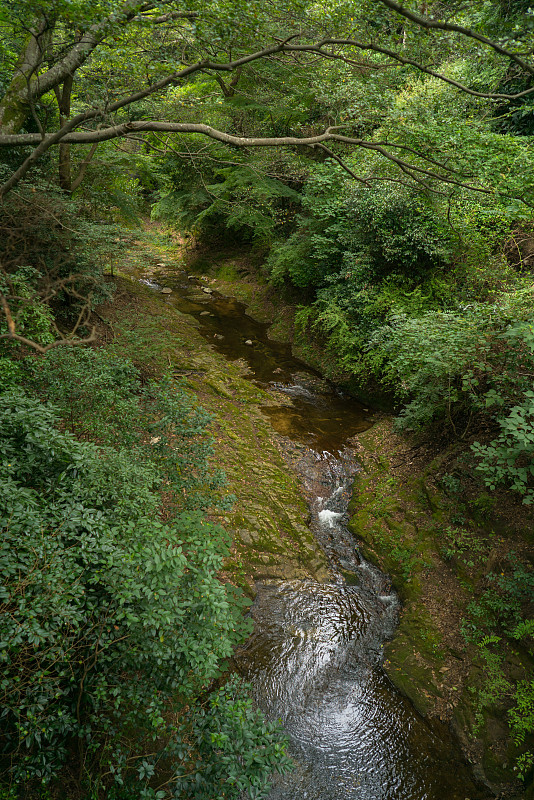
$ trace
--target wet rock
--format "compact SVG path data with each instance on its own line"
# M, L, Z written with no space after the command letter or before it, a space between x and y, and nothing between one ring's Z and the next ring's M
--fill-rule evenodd
M249 346L253 345L253 344L252 340L248 339L244 342L245 345L249 345Z
M236 531L234 531L234 535L244 544L253 545L258 537L258 534L247 529L239 529Z
M172 293L172 289L168 287L165 287L161 289L161 293L163 294L167 294L168 295Z

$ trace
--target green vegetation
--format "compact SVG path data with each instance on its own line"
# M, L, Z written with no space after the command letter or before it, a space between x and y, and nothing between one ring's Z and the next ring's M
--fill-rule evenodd
M385 648L385 668L393 682L410 698L419 711L448 721L477 751L487 777L496 787L515 773L529 783L532 746L528 747L531 725L532 620L530 610L534 579L521 534L511 528L496 532L494 510L481 496L466 497L464 482L448 473L442 480L442 459L451 455L445 450L423 468L406 470L405 459L414 459L408 443L391 431L391 422L385 419L359 438L362 472L357 478L351 508L351 528L362 543L364 556L391 574L404 604L395 638ZM521 554L513 552L514 545L521 549Z
M492 712L508 720L519 770L526 783L532 779L532 635L531 616L532 568L529 507L534 503L534 344L532 301L534 250L533 138L534 132L534 15L524 0L400 5L393 0L350 0L344 3L173 0L84 2L0 0L0 371L4 533L1 650L5 663L1 768L5 787L100 796L159 797L260 796L268 768L285 768L284 746L256 714L235 683L214 687L222 661L245 633L242 599L214 578L224 561L230 578L249 592L251 560L266 567L294 549L291 575L325 567L303 532L295 549L296 514L263 516L250 488L244 513L231 512L222 477L210 467L209 416L163 365L164 343L151 347L147 318L115 330L97 312L118 287L114 274L142 218L175 226L186 245L217 248L220 243L249 248L272 295L293 304L300 346L322 348L331 371L353 390L386 392L399 407L395 428L416 449L429 441L450 459L434 473L451 503L422 526L415 511L404 520L388 496L402 487L385 481L372 513L361 509L354 524L377 560L394 573L406 600L421 605L407 612L405 634L440 668L441 644L421 601L426 572L441 563L462 589L465 643L488 680L470 676L477 731ZM256 402L239 382L237 368L228 379L214 370L205 381L223 407L216 434L235 443L231 490L240 485L240 459L255 440L242 406ZM505 547L494 517L501 500L524 525ZM273 496L295 497L275 462L262 474ZM230 560L227 537L206 515L225 517L237 540ZM233 725L258 755L238 758ZM221 280L238 281L242 270L218 265ZM240 419L244 433L231 428L230 417ZM407 504L416 508L422 481Z
M246 789L259 798L271 770L286 768L285 743L275 724L265 722L236 679L216 687L226 659L249 630L239 592L216 578L230 545L223 528L208 521L204 510L216 500L214 489L222 479L209 468L211 446L205 430L208 419L182 387L165 378L142 385L134 365L105 350L58 349L41 358L18 362L8 375L13 386L1 395L0 434L3 494L1 512L2 714L2 780L24 794L70 789L72 795L118 797L237 797Z

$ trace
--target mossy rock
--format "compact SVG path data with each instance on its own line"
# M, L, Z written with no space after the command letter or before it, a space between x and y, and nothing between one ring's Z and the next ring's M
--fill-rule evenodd
M225 573L251 596L256 580L304 578L325 581L331 578L326 558L306 525L309 513L298 478L283 459L276 443L276 437L267 418L261 412L262 407L273 403L273 396L246 379L247 369L245 364L228 362L224 356L216 352L197 331L198 323L193 317L179 312L163 298L138 281L135 273L120 280L122 290L138 299L134 322L138 331L147 330L147 352L151 354L157 341L159 360L177 374L183 376L203 407L213 415L212 431L214 438L215 462L226 474L227 482L223 494L232 494L237 498L233 509L217 517L235 538L235 547L225 566ZM131 310L121 312L125 319L131 318Z
M425 609L419 604L414 603L403 609L394 639L386 645L384 652L385 656L384 667L392 682L409 698L420 713L426 715L432 710L436 697L442 695L438 685L438 671L443 662L442 638Z

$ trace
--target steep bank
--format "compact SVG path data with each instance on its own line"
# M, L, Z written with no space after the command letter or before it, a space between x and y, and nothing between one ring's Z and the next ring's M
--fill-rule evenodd
M391 574L404 603L399 626L385 653L385 668L390 678L423 714L450 722L479 776L488 782L496 794L505 792L505 796L526 796L514 780L514 764L519 752L512 742L507 721L509 695L500 696L500 686L492 685L493 675L483 650L461 634L469 622L472 606L480 595L479 582L505 562L509 551L522 552L526 544L519 525L506 524L508 508L503 504L500 515L493 514L490 520L485 514L463 520L467 544L451 541L451 521L469 512L457 498L450 498L441 490L442 462L446 454L433 458L427 453L415 450L391 431L391 420L384 420L360 437L360 458L363 468L356 481L352 502L351 529L362 542L365 556ZM526 652L501 642L502 670L505 680L520 680L528 677L533 667ZM498 527L499 536L488 546L488 535Z
M243 379L247 367L239 363L227 363L221 355L215 352L197 332L192 318L181 314L134 280L119 276L116 302L98 310L103 320L102 336L108 335L111 328L141 370L150 374L154 354L165 360L175 377L182 377L186 385L194 391L202 404L214 417L211 428L215 441L217 464L226 474L224 493L236 497L232 508L216 516L234 535L233 554L226 567L227 578L252 595L254 580L303 578L328 579L329 573L325 557L305 523L308 512L297 477L288 470L268 421L260 410L273 402L269 394Z

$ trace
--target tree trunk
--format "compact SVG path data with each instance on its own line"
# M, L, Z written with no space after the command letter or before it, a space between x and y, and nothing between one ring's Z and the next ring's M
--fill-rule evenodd
M54 20L42 19L31 31L17 64L12 81L0 102L0 132L7 134L17 133L21 129L32 110L32 96L30 84L35 79L51 41L55 24Z
M59 163L58 167L60 188L67 193L72 193L71 161L70 152L70 144L66 143L60 143L59 148ZM61 128L68 120L71 112L71 98L73 83L73 76L68 76L63 83L61 88L57 87L55 91L58 102L60 117L60 124Z

